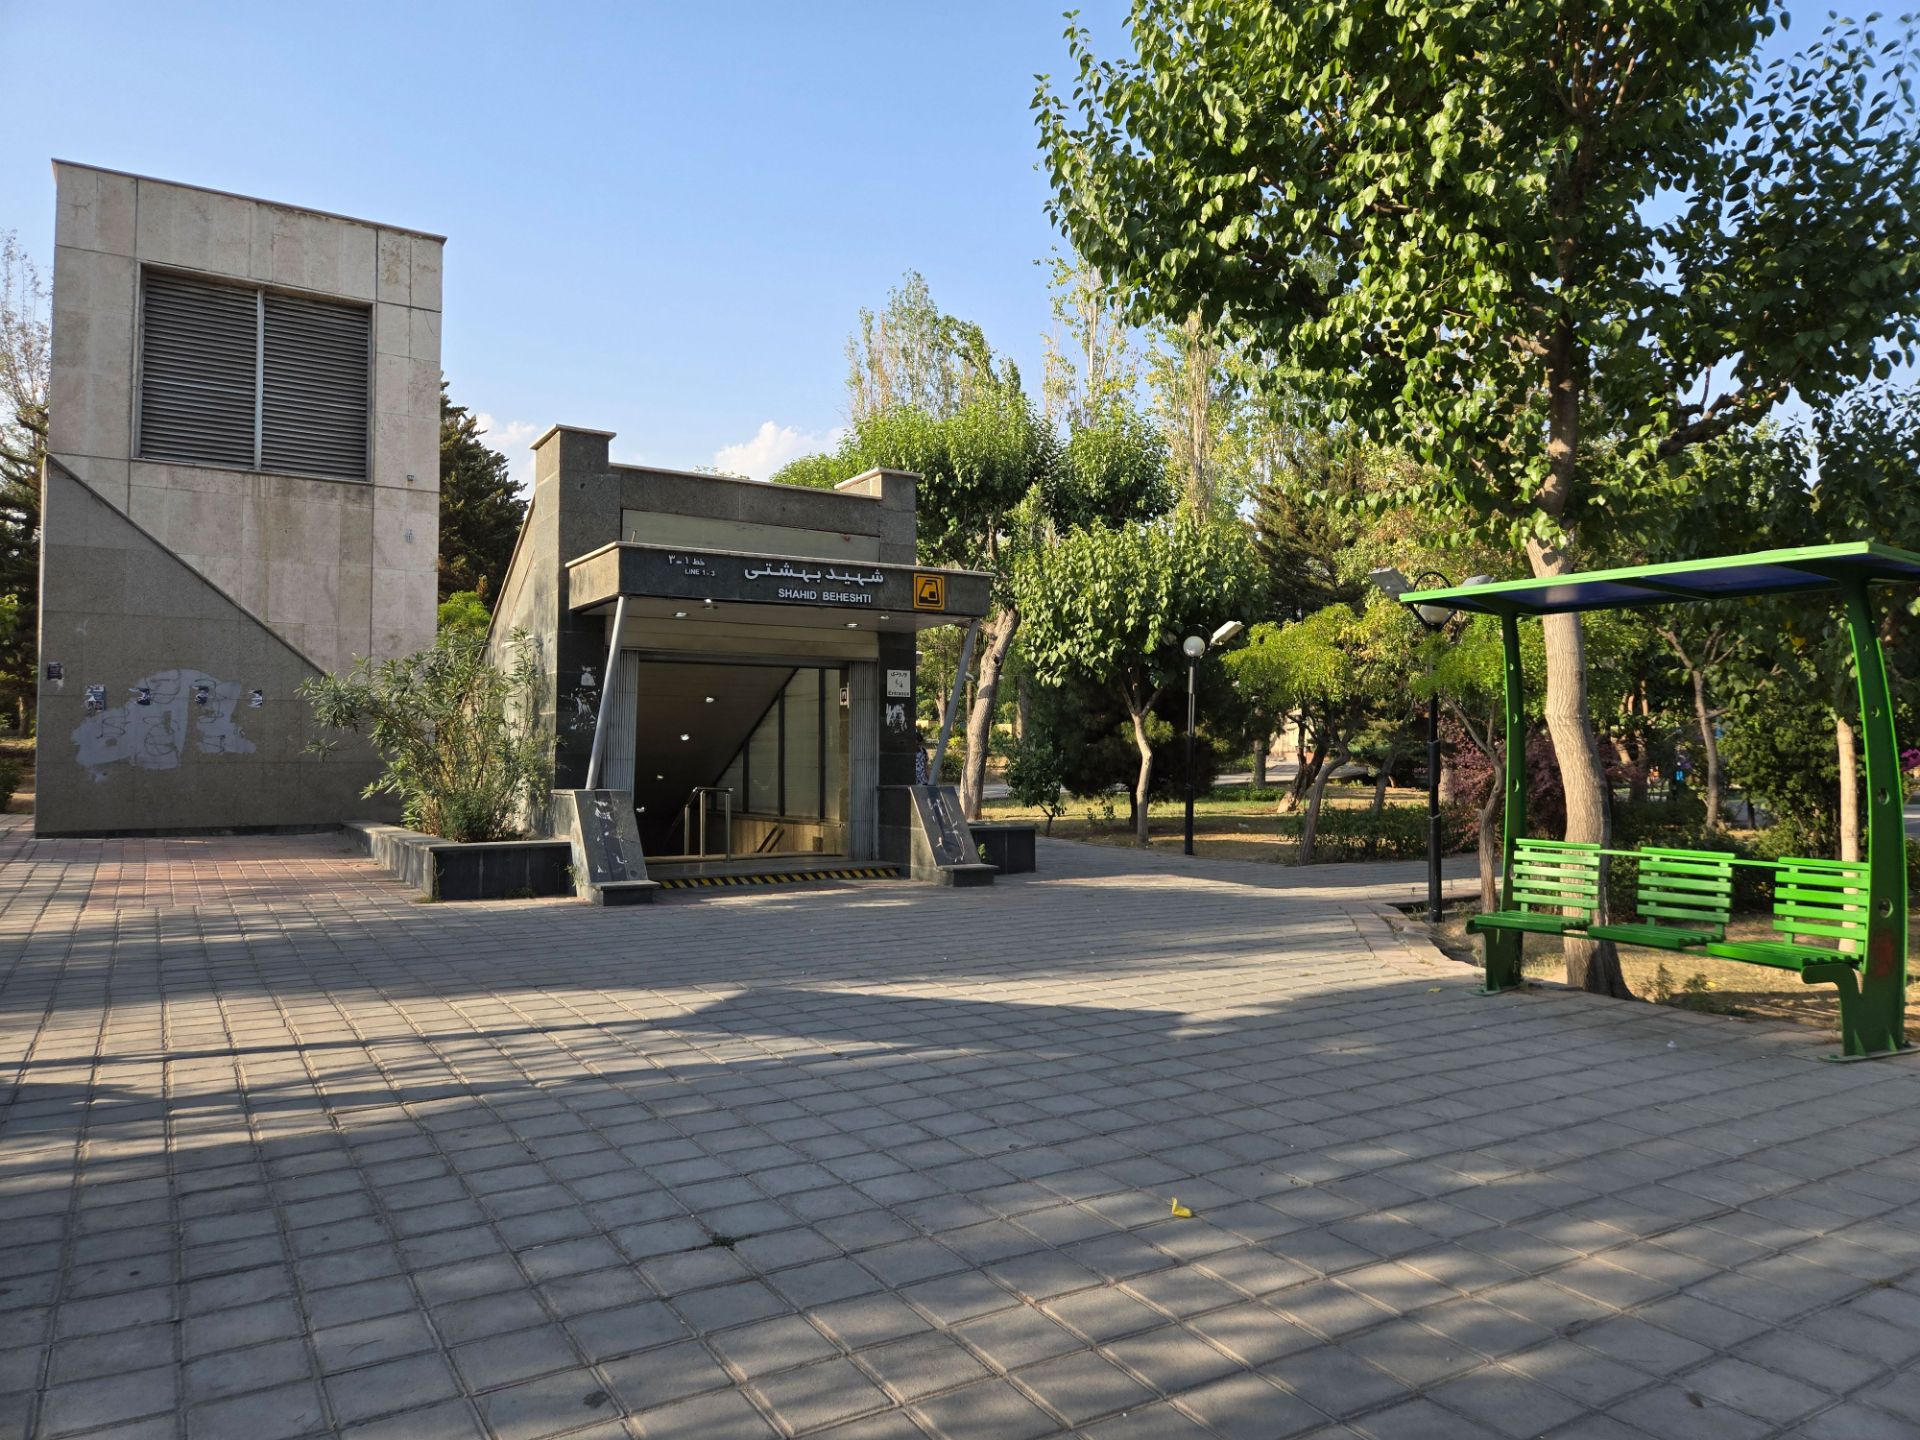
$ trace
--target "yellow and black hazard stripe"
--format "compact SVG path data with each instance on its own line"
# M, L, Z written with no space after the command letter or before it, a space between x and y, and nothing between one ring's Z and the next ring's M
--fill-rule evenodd
M861 866L814 870L775 871L745 874L662 878L659 882L664 889L683 889L778 885L825 881L861 879L898 879L901 872L898 866Z

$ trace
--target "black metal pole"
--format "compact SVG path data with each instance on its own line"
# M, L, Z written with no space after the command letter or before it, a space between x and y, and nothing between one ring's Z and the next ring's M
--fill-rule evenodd
M1440 747L1438 727L1438 698L1437 689L1429 696L1427 735L1428 803L1428 909L1430 923L1438 925L1442 917L1441 855L1441 823L1439 789L1440 773Z
M1187 854L1194 852L1194 673L1199 668L1189 659L1187 665Z

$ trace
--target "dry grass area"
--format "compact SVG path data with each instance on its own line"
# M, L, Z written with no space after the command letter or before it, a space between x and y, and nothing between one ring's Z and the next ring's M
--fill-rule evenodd
M1737 1017L1791 1020L1838 1036L1838 995L1832 985L1804 985L1793 972L1720 960L1685 952L1661 952L1622 946L1619 951L1623 972L1634 995L1654 1000L1662 989L1662 968L1673 993L1669 1003ZM1476 967L1481 964L1480 941L1463 928L1472 909L1456 906L1431 936L1441 950ZM1557 980L1564 974L1559 937L1532 935L1526 937L1525 971L1529 978ZM1770 919L1764 914L1738 917L1727 926L1729 939L1775 939ZM1910 1033L1920 1029L1920 989L1910 978L1908 1006ZM1910 923L1910 954L1920 954L1920 920Z
M1282 834L1276 801L1210 798L1196 799L1195 852L1198 857L1284 864L1295 864L1298 846L1293 834ZM1124 847L1136 844L1124 797L1106 797L1106 801L1069 800L1067 810L1053 821L1051 837ZM1153 844L1180 844L1184 835L1184 800L1157 801L1149 807L1149 832ZM1372 805L1372 785L1331 785L1322 806L1327 809L1367 809ZM1044 825L1046 817L1038 811L1003 799L984 802L984 818L991 820L1028 820ZM1390 805L1425 805L1425 791L1390 787L1385 800Z

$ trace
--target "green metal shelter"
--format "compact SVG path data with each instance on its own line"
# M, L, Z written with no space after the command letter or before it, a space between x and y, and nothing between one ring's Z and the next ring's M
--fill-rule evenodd
M1920 584L1920 555L1871 542L1847 542L1699 560L1406 593L1400 603L1494 615L1501 622L1505 660L1505 739L1507 756L1525 754L1524 698L1517 625L1522 617L1758 596L1803 594L1832 596L1843 609L1854 659L1866 769L1866 862L1810 899L1794 888L1819 865L1838 872L1842 862L1799 861L1777 881L1776 929L1839 937L1853 948L1818 951L1794 944L1725 943L1706 946L1706 955L1799 969L1804 980L1834 981L1840 988L1844 1053L1851 1058L1904 1049L1908 910L1904 801L1888 676L1868 591L1875 584ZM1517 920L1513 929L1485 931L1489 991L1519 984L1523 935L1528 929L1580 933L1577 922L1519 923L1515 885L1516 851L1526 830L1524 766L1508 763L1504 801L1502 909ZM1726 865L1730 858L1698 851L1678 853ZM1698 932L1673 931L1695 944Z

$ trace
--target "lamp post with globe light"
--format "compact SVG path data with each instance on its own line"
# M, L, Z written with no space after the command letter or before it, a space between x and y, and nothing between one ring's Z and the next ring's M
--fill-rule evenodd
M1240 634L1244 627L1242 621L1232 620L1223 624L1214 631L1209 640L1196 635L1187 636L1181 645L1188 662L1188 697L1185 754L1185 803L1184 854L1194 856L1194 759L1196 720L1197 665L1211 647L1224 645Z
M1431 687L1427 707L1428 863L1428 922L1438 925L1442 919L1441 822L1439 791L1440 759L1438 685ZM1391 599L1424 588L1427 581L1438 582L1437 588L1452 588L1452 583L1442 572L1427 570L1410 580L1396 568L1387 567L1369 572L1368 580ZM1459 613L1447 606L1420 604L1411 607L1418 623L1430 633L1444 633ZM1490 583L1491 577L1477 574L1463 583L1470 585Z

